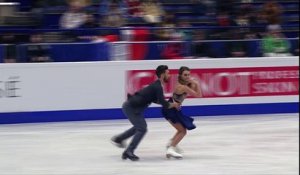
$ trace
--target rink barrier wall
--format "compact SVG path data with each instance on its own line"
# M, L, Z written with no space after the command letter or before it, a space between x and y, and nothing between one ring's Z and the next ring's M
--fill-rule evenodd
M177 60L127 61L91 62L79 63L54 63L0 64L0 124L70 121L98 120L123 119L127 118L122 114L121 107L126 97L127 92L132 93L156 79L153 70L160 64L168 64L171 74L171 81L164 88L166 98L170 96L177 78L177 71L180 66L189 66L192 70L192 76L200 83L204 98L198 98L188 97L185 101L182 110L187 116L212 116L235 115L290 113L299 113L299 63L298 57L278 57L274 58L238 58ZM144 115L148 118L157 118L162 117L159 105L151 105Z
M58 111L51 111L29 112L5 113L0 113L0 124L9 124L26 123L49 122L77 121L100 120L126 119L121 110L122 109L116 108L118 109L108 109L80 110ZM270 103L266 104L252 104L230 105L218 105L196 106L185 106L182 111L188 116L195 116L199 117L204 116L214 116L237 115L253 115L254 118L256 113L258 115L264 114L268 114L299 113L299 103ZM153 107L145 110L145 118L162 118L161 112L161 108L157 107Z

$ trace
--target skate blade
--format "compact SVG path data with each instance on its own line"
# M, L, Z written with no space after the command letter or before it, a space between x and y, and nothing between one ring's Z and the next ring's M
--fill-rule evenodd
M178 159L183 159L183 157L178 156L174 156L170 154L166 154L166 158L169 159L173 158Z

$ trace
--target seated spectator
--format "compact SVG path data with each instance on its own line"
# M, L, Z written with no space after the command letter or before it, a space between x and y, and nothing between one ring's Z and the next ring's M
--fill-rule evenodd
M91 20L92 17L87 14L84 10L83 6L81 2L76 0L72 0L74 1L70 1L69 6L67 10L61 17L59 22L60 26L60 28L65 29L77 29L82 28L89 27ZM64 33L63 31L64 39L65 40L69 42L73 42L78 41L79 36L76 33L76 31L65 31Z
M249 26L250 25L250 21L247 14L242 13L238 13L236 18L235 18L234 22L236 26L241 26L241 27L245 26Z
M229 15L230 16L234 15L235 13L235 7L237 7L233 4L235 3L234 1L236 0L215 0L216 2L216 7L218 12L221 13L225 13Z
M31 10L30 11L31 17L33 21L37 26L37 27L41 27L43 22L44 14L45 10L44 10L47 4L46 3L44 0L35 0L32 4Z
M161 54L161 58L164 59L182 59L184 58L182 54L183 50L183 44L179 41L182 41L183 36L179 33L174 33L172 36L172 41L166 45Z
M295 43L294 41L295 47L294 45L293 55L295 56L299 56L299 36L297 37L298 39Z
M261 11L257 11L257 12L253 14L250 21L251 21L251 25L254 26L262 26L260 27L255 27L250 29L249 34L250 32L252 36L253 35L254 36L250 38L257 38L261 39L263 36L265 32L265 28L266 28L268 24L268 20L267 22L265 14Z
M209 48L209 47L208 43L203 40L206 40L206 35L204 31L198 30L197 30L193 36L194 40L192 44L192 56L195 58L205 58L210 57Z
M109 10L110 0L102 0L99 5L98 12L99 17L100 19L107 14Z
M154 30L155 34L154 34L157 40L166 40L166 41L170 40L172 35L177 32L176 31L175 29L174 29L176 25L175 22L175 18L174 14L169 13L165 16L164 16L163 20L159 27L165 27L168 29L164 29Z
M244 33L242 29L238 29L236 30L232 30L232 41L227 42L227 49L229 53L229 57L245 57L247 52L247 44L244 37Z
M86 23L82 26L85 28L97 28L98 27L98 23L97 23L93 14L87 14L86 19Z
M217 14L216 19L217 24L218 28L216 28L214 32L217 36L218 37L213 39L228 39L228 36L230 32L229 28L226 28L234 25L234 21L233 20L228 13L229 12L221 12Z
M126 23L126 18L124 18L123 13L118 4L117 3L117 2L112 1L114 2L109 3L108 10L106 14L103 14L100 26L105 27L121 27L125 25Z
M299 44L296 49L294 51L294 56L299 56Z
M154 25L162 22L162 18L165 14L165 13L159 1L155 0L145 0L141 5L141 9L142 9L145 21L151 24L155 24Z
M268 28L268 32L266 36L264 38L263 36L262 44L262 48L264 56L287 56L291 55L289 52L290 47L290 43L289 42L286 38L281 32L281 29L273 26Z
M30 62L50 62L53 60L51 60L49 51L50 49L49 45L44 44L43 41L43 36L40 34L32 34L30 37L30 39L31 43L27 46L28 60Z
M183 40L187 41L191 41L192 40L192 36L193 34L191 29L187 29L187 28L192 27L192 26L187 19L182 19L178 21L177 26L178 27L177 31L179 34L180 32L183 37Z
M264 4L262 9L262 13L264 13L265 18L268 23L268 24L275 25L280 25L281 22L282 8L279 3L278 3L274 1L269 1Z
M143 17L143 13L141 8L141 4L140 0L125 0L126 4L128 11L127 9L128 14L132 17Z
M121 16L125 18L127 17L127 12L126 7L127 9L126 3L122 0L102 0L99 6L98 12L100 24L100 26L102 26L102 22L103 20L107 15L113 6L118 6L118 11L120 11Z
M70 2L74 1L78 1L82 7L86 7L91 5L92 4L92 0L69 0Z
M4 44L4 59L4 63L15 63L17 62L16 55L17 50L16 49L17 40L15 35L10 33L7 33L3 34L0 40L1 40L0 44Z
M221 27L225 27L232 26L233 22L233 21L230 16L227 12L221 12L217 15L216 19L217 21L217 25Z
M299 56L299 47L297 47L294 51L294 56Z
M82 27L87 21L87 14L83 11L83 7L82 7L80 2L78 1L72 1L69 6L67 11L64 13L63 14L60 19L60 27L63 29L74 29Z
M215 0L191 0L189 1L193 4L192 8L192 12L195 14L203 16L215 16L216 12L216 4Z

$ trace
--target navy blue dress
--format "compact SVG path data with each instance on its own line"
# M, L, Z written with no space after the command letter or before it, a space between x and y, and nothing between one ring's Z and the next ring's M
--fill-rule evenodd
M182 126L189 130L195 129L196 127L193 122L194 120L194 119L190 117L183 114L181 110L179 111L175 108L169 108L171 109L163 108L162 109L162 113L164 117L165 118L175 124L175 123L179 123L178 122L182 124ZM170 97L169 102L173 102L173 98L171 98Z

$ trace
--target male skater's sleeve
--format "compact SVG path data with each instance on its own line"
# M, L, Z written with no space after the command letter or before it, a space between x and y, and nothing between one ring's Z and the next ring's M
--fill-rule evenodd
M164 96L162 86L160 85L161 86L157 86L157 92L156 90L157 94L156 92L157 98L157 99L159 103L160 104L164 107L162 108L169 108L170 103L166 101Z

